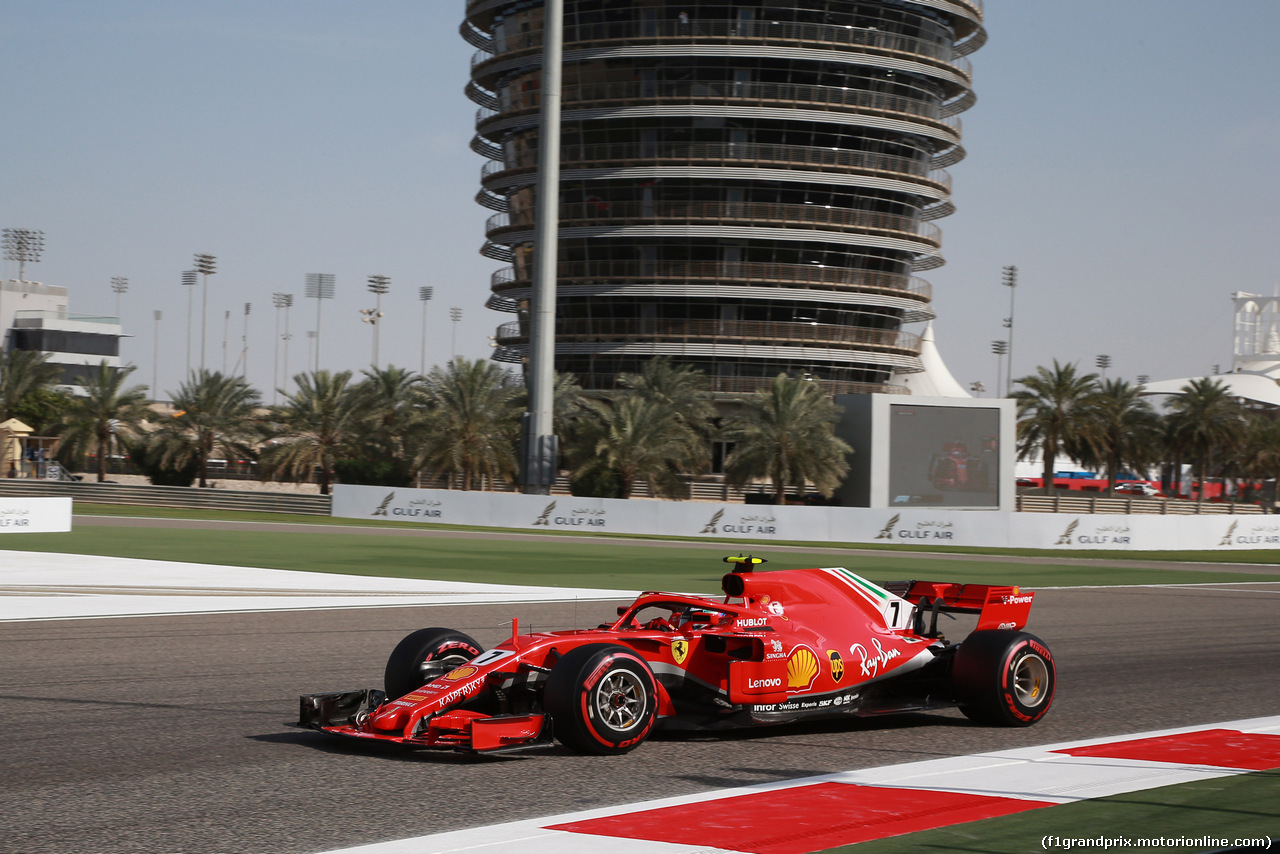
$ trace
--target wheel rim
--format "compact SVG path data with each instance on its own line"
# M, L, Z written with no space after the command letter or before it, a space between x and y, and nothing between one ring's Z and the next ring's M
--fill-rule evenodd
M1016 697L1023 706L1030 708L1036 707L1043 703L1047 696L1049 672L1046 662L1039 655L1026 655L1015 666L1013 677L1013 685Z
M425 682L447 673L469 661L470 657L464 654L454 653L440 658L427 658L418 665L419 677Z
M619 669L606 674L597 685L594 692L595 707L602 722L615 731L624 732L635 727L640 723L642 714L647 704L647 691L641 679L629 670Z

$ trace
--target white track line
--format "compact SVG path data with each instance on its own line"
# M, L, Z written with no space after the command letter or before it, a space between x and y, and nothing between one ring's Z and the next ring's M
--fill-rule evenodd
M1123 741L1195 733L1213 728L1280 736L1280 716L1260 718L1091 739L816 776L670 798L334 850L323 854L483 854L509 850L544 854L592 854L606 849L612 854L722 854L733 849L717 848L712 839L696 846L548 830L551 826L823 783L833 783L910 788L1052 802L1061 804L1242 773L1235 768L1091 757L1076 757L1054 751Z
M35 552L0 551L0 622L257 611L541 602L584 600L631 600L637 593L626 591L436 581L322 573Z

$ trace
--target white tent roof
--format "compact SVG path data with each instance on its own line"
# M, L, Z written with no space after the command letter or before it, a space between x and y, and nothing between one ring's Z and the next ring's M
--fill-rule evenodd
M1214 375L1206 378L1223 382L1228 388L1233 396L1268 405L1280 407L1280 382L1264 373L1239 373ZM1199 377L1191 377L1147 383L1143 389L1143 394L1152 395L1176 394Z
M895 374L890 383L907 388L915 395L961 398L973 398L971 394L955 379L943 361L937 348L933 331L933 325L930 321L921 335L921 345L920 360L924 368L923 372L905 374Z

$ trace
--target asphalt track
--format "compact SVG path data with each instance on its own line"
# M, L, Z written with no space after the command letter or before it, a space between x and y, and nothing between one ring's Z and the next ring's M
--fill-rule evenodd
M978 728L954 713L787 728L726 737L660 736L625 757L583 757L556 750L500 760L370 749L290 727L299 692L378 685L387 652L405 632L423 625L449 624L490 644L502 638L513 614L525 629L596 625L613 611L604 603L369 609L12 623L0 625L4 722L0 852L167 852L319 852L342 847L661 797L839 771L1280 712L1280 585L1262 584L1041 591L1028 627L1050 643L1059 661L1060 681L1055 708L1041 724L1025 731Z

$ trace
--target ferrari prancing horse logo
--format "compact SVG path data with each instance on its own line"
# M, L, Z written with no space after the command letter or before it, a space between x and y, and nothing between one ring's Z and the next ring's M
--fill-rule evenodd
M689 650L689 641L681 639L672 641L671 646L672 656L676 664L680 665L686 660Z

